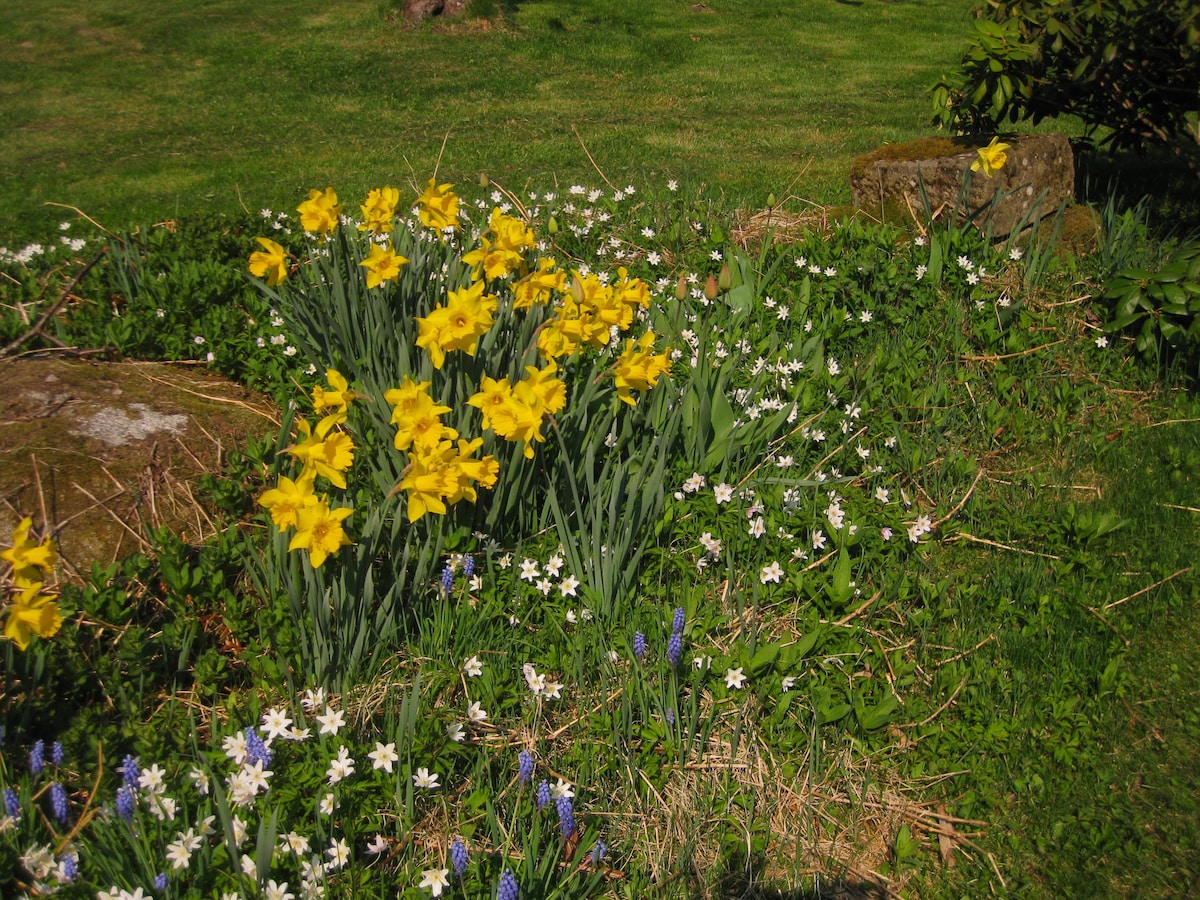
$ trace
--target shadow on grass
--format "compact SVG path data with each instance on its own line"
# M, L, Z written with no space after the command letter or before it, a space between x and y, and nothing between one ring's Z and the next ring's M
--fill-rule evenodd
M1077 167L1077 192L1080 200L1102 208L1111 196L1117 196L1130 206L1145 198L1149 226L1159 238L1185 238L1200 234L1200 174L1189 168L1183 159L1165 149L1152 149L1143 155L1132 152L1112 153L1100 152L1079 145L1075 147Z
M736 854L724 861L723 871L716 883L717 891L715 895L723 900L885 900L890 894L883 885L867 881L858 881L842 879L816 879L812 886L793 889L785 889L766 887L756 882L760 881L758 873L766 871L770 868L764 858L760 857L747 861L745 854Z

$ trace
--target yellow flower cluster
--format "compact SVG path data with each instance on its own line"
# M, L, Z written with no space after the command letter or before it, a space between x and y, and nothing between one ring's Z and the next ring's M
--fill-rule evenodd
M255 277L266 279L268 286L276 286L285 280L288 270L287 253L281 245L267 238L259 237L255 239L264 249L251 254L249 262L249 270Z
M448 354L458 350L474 358L482 338L492 330L503 303L507 313L546 304L551 310L536 333L536 347L546 366L526 365L524 379L482 377L477 392L464 401L481 412L483 429L506 441L522 443L525 458L534 458L536 444L545 442L544 424L567 405L567 385L557 377L559 361L585 348L606 349L651 305L649 287L622 268L612 283L593 274L562 271L551 257L530 260L538 242L526 221L494 208L477 247L461 254L472 273L471 284L447 291L445 301L417 320L416 345L427 352L434 369L443 370ZM395 492L407 491L407 517L413 523L429 512L443 514L460 499L475 500L477 487L494 487L500 466L492 456L477 458L483 438L466 439L442 420L453 408L437 403L430 393L431 383L406 379L384 395L391 408L395 447L409 457ZM332 368L326 375L332 387L314 389L314 411L324 415L314 429L306 420L297 424L303 439L289 449L304 465L296 480L284 478L260 499L280 528L298 528L290 548L309 547L314 567L348 541L340 525L350 510L331 510L312 485L318 476L345 490L345 472L353 461L354 443L343 429L347 405L354 398L344 378ZM629 339L611 370L617 394L624 403L635 405L634 391L649 391L670 368L670 352L653 353L654 333L649 331L636 340ZM458 228L460 202L450 186L432 178L416 203L420 223L445 237ZM388 186L369 192L358 230L384 236L393 228L400 192ZM326 235L337 226L341 208L332 187L322 192L314 190L298 208L305 230ZM375 240L363 262L368 289L396 280L407 259ZM251 255L251 271L272 285L283 282L289 268L286 253L275 243L259 237L263 250Z
M647 391L657 383L658 378L670 369L669 351L664 350L661 354L655 355L649 353L655 337L653 331L648 331L637 341L627 340L625 350L615 363L614 370L614 379L618 394L621 400L630 405L637 405L631 395L630 390Z
M300 213L301 226L304 230L319 235L327 235L333 232L338 226L342 209L336 193L330 186L323 192L314 189L310 191L309 199L301 203L296 210Z
M393 222L399 201L399 190L386 185L381 189L374 189L369 192L366 202L360 206L362 212L363 222L357 227L361 231L370 231L376 234L382 234L392 231Z
M45 574L57 564L57 553L52 539L48 538L39 543L30 539L29 532L32 526L32 519L26 516L12 532L13 547L0 552L0 558L11 564L10 578L16 593L5 610L4 636L24 651L35 634L46 640L58 632L63 621L57 602L53 596L43 593Z
M559 412L566 404L566 385L554 376L558 366L553 362L541 369L531 365L526 367L527 377L510 386L508 377L498 380L485 376L481 380L481 390L468 399L466 403L482 411L482 428L491 430L498 436L509 441L524 441L524 457L531 459L534 455L533 443L546 440L540 429L545 417Z
M474 455L482 446L482 437L467 441L458 437L458 432L441 421L441 416L451 411L450 407L438 404L429 393L431 382L417 382L406 376L400 387L385 392L385 399L393 408L391 420L397 429L394 439L395 449L409 452L408 464L395 491L408 491L407 516L411 524L429 512L445 515L449 506L463 499L473 502L478 498L474 483L490 489L497 481L499 465L491 455L476 460Z
M505 214L498 208L491 213L488 230L481 237L479 247L463 255L463 262L473 267L477 279L481 273L486 280L498 280L520 270L525 263L524 252L535 248L536 242L533 232L522 220Z
M649 291L646 285L638 279L629 277L627 270L623 267L618 270L618 280L613 284L606 284L594 275L573 273L570 291L560 298L553 318L547 321L538 336L538 348L546 358L553 359L572 354L583 345L602 348L608 345L613 327L623 332L632 325L636 309L649 307Z
M435 178L431 178L425 191L418 200L418 214L422 224L444 234L448 230L456 230L458 226L459 199L451 190L452 185L447 183L438 185Z
M330 554L351 543L341 524L353 511L348 508L331 508L327 496L315 492L315 479L320 475L338 488L346 489L345 472L352 466L355 447L351 436L341 428L348 416L348 406L355 398L345 378L337 370L328 369L326 375L330 388L319 386L314 389L313 402L315 411L325 413L314 428L305 420L300 420L297 427L304 439L287 450L302 462L301 472L295 480L281 476L277 485L263 493L258 502L268 511L280 531L295 527L296 531L289 544L288 550L307 549L313 568L319 568Z
M337 194L331 186L322 191L311 189L309 197L296 208L304 231L320 235L329 235L338 227L342 210ZM449 184L437 185L435 179L431 179L428 188L417 201L419 216L424 224L441 232L457 228L459 200L449 189ZM363 219L357 230L382 235L392 231L400 196L398 189L386 186L370 191L365 202L360 207ZM249 270L256 277L264 279L270 287L284 282L288 273L288 254L280 244L265 237L257 237L256 242L264 249L250 253ZM398 279L400 268L409 261L397 254L390 244L383 246L372 244L368 259L360 263L367 271L368 288L377 287L385 281Z

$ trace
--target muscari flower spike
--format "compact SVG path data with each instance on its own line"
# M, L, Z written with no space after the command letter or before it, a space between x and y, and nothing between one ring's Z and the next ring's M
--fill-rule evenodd
M31 771L35 776L40 774L45 764L44 749L44 741L39 738L32 746L29 756L29 766Z
M450 849L450 858L452 867L456 877L462 878L468 866L469 861L469 857L467 849L463 841L459 838L455 838Z
M135 793L133 788L128 785L124 785L117 790L116 799L116 806L118 813L123 820L128 821L132 820L135 808Z
M139 778L140 772L137 758L127 754L124 758L119 769L124 781L125 785L131 788L136 788L139 783Z
M573 804L571 798L567 797L560 797L557 802L557 809L561 833L565 838L569 838L576 831L576 824L573 809Z
M520 783L525 784L530 783L534 772L535 762L532 754L527 750L522 750L518 755L518 779Z
M510 870L505 870L501 877L495 900L518 900L519 896L519 887L516 879Z
M544 810L549 803L550 799L550 786L548 781L544 780L539 783L536 794L536 805L539 810Z
M671 666L677 666L681 660L683 651L683 637L681 632L675 631L669 637L667 651L667 660Z
M646 651L645 635L640 631L635 633L634 642L634 656L641 660L644 656Z
M69 812L69 807L67 795L64 787L58 782L53 782L50 787L50 796L53 812L56 819L60 824L65 824L68 818Z

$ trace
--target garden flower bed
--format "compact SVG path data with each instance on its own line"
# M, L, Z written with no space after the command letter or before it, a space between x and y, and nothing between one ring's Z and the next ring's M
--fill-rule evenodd
M1082 500L1116 493L1098 456L1053 470L1078 503L1066 513L1029 503L1053 479L1028 475L1027 456L1139 403L1105 391L1129 376L1097 319L1056 301L1072 266L1023 236L993 245L972 226L934 219L902 227L850 220L782 242L731 243L726 222L698 191L580 186L519 194L491 183L471 199L434 177L419 197L381 186L356 209L332 188L312 191L293 214L271 212L223 231L253 275L191 317L159 317L158 283L180 277L188 262L164 234L116 240L94 278L121 285L122 317L83 303L66 314L64 328L109 330L133 346L153 320L165 354L197 358L276 394L286 412L281 429L234 453L206 498L223 525L202 547L159 532L153 552L93 570L85 584L57 580L52 522L28 509L6 550L4 801L0 846L5 894L138 898L741 896L755 886L867 885L891 895L926 884L953 865L991 879L993 819L1005 809L989 768L1047 733L1065 765L1079 758L1090 727L1080 715L1121 684L1127 583L1092 581L1125 514ZM1066 632L1078 653L1035 706L1022 689ZM1190 581L1157 558L1141 580L1168 595ZM29 288L47 273L17 252L4 261ZM1187 509L1190 474L1167 500ZM1013 765L1026 787L1042 774ZM1088 584L1087 605L1067 600Z

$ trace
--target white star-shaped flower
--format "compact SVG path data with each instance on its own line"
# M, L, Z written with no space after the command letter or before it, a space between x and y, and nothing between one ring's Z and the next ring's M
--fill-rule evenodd
M372 760L373 770L383 769L390 774L393 772L393 763L397 762L399 758L394 743L385 744L377 742L374 750L368 753L368 758Z
M427 767L420 767L412 777L415 787L423 789L435 789L438 787L439 775L436 773L430 773Z
M336 735L339 730L346 725L346 721L342 712L326 706L324 714L315 717L317 722L321 724L320 733L323 734Z
M439 897L444 889L450 886L449 877L448 879L449 869L431 869L422 871L422 879L417 887L424 889L426 888L430 889L433 897Z

